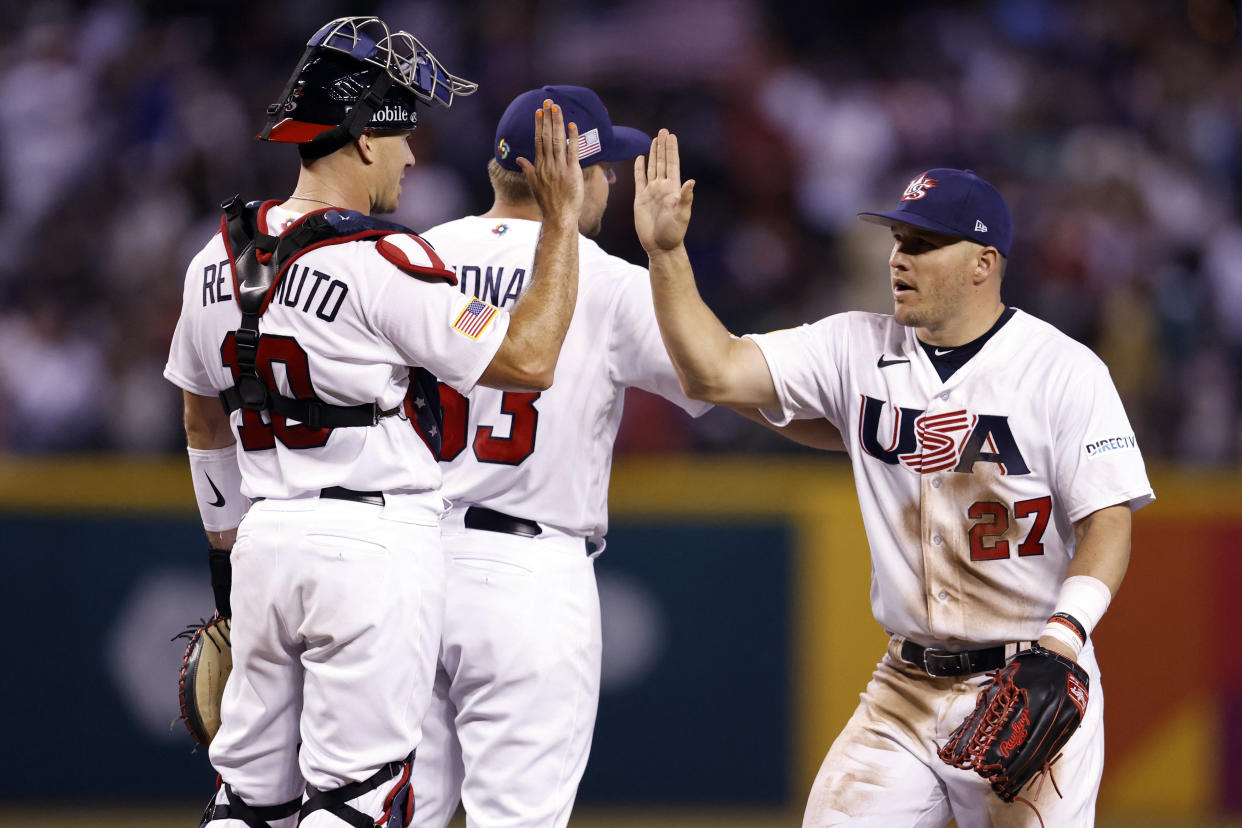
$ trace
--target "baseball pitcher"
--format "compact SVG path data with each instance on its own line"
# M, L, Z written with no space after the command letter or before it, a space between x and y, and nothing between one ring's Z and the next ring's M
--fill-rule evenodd
M610 466L626 388L632 386L662 395L696 416L711 406L685 398L659 336L646 270L605 253L590 237L598 233L614 177L613 165L646 151L651 138L635 129L613 125L601 99L588 88L552 85L518 95L499 121L489 173L496 199L487 214L450 221L423 234L458 277L461 293L507 308L528 290L532 257L546 221L514 159L529 152L534 138L526 111L545 96L559 104L579 128L578 151L586 190L579 222L579 288L577 303L552 387L538 394L480 388L464 395L442 386L444 495L454 504L442 523L447 575L445 622L439 669L414 773L417 827L444 828L461 800L470 826L565 826L587 761L600 689L601 625L593 562L604 546Z

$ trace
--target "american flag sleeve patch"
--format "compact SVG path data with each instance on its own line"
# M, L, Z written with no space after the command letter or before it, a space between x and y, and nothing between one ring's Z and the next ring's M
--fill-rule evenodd
M473 339L477 340L481 335L498 311L498 308L475 297L461 312L452 326L457 331Z

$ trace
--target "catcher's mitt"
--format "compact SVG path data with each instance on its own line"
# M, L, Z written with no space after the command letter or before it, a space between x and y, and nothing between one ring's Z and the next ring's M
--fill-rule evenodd
M207 747L220 728L220 705L225 684L232 668L232 654L230 636L231 620L217 615L208 621L192 624L173 639L184 638L189 640L179 675L179 697L181 718L193 739L201 746Z
M941 760L956 767L975 771L990 782L994 791L1007 803L1021 798L1017 795L1036 775L1048 769L1079 725L1085 713L1088 698L1089 678L1079 665L1042 647L1036 645L1013 656L1006 665L991 674L989 682L982 687L975 709L955 731L939 753Z

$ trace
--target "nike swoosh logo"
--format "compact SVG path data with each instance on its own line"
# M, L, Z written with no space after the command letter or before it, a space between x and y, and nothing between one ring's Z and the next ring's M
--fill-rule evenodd
M934 349L934 356L941 356L949 353L956 349L953 348L946 349Z
M882 354L877 363L877 367L881 369L892 365L904 363L909 363L910 359L898 359L886 360Z
M214 507L223 507L226 503L225 499L208 474L205 471L204 473L212 489L216 496L217 500L209 504Z

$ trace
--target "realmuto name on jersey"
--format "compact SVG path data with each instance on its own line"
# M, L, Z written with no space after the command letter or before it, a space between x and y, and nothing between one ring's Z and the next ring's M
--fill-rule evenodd
M348 286L339 279L310 267L293 264L277 286L272 302L298 309L305 313L312 313L319 319L330 322L335 320L348 293Z
M335 321L349 291L348 286L342 281L330 275L310 267L293 264L278 284L271 302L294 308L328 322ZM202 300L203 306L231 299L232 274L227 259L217 264L208 265L204 268Z
M1002 475L1026 475L1030 471L1009 427L1008 418L1002 415L973 414L964 409L927 415L924 410L894 406L892 430L886 441L880 433L880 421L888 402L862 395L859 430L861 446L866 453L890 465L901 464L916 472L927 473L950 470L970 474L978 463L995 463Z

